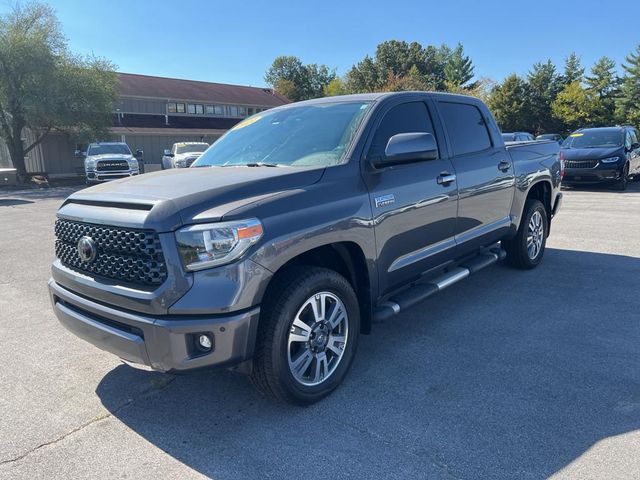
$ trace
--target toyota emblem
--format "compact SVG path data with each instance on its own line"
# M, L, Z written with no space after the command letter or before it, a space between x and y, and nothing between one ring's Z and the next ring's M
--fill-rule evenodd
M90 263L96 258L97 250L95 242L91 237L83 236L78 242L77 246L78 254L81 260L86 263Z

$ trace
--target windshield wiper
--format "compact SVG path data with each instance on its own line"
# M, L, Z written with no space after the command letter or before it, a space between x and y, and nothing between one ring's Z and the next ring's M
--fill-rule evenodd
M245 164L245 166L250 167L276 167L280 166L278 164L263 162L256 162L254 163L249 163Z

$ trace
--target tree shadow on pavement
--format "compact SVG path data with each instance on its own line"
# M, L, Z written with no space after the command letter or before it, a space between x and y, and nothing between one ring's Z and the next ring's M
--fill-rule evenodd
M106 408L139 435L188 466L208 476L226 478L422 478L543 478L558 472L603 439L640 428L639 310L640 258L548 248L545 261L537 270L522 272L501 265L487 269L389 322L375 325L371 336L362 336L356 361L344 385L319 404L305 408L279 405L258 395L243 376L229 372L202 372L177 377L146 372L122 365L105 376L96 390ZM123 401L132 384L152 380L158 387L130 402Z

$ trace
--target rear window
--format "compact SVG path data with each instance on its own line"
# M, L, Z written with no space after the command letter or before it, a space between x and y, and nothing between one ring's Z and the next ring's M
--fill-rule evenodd
M439 102L439 108L452 145L454 155L462 155L480 151L487 149L491 147L491 142L485 121L480 111L476 106L468 104L445 102Z

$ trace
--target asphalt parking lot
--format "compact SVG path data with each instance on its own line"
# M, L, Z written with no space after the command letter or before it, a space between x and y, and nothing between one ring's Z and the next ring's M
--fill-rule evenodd
M70 189L0 194L0 478L212 478L221 479L278 478L430 478L457 479L498 478L639 478L640 472L640 185L637 181L624 193L603 189L566 191L563 209L554 222L543 264L535 271L520 272L501 265L491 267L387 323L376 325L373 334L362 338L355 364L345 384L326 400L307 409L278 405L259 396L244 377L223 370L176 377L133 368L69 334L57 322L50 307L46 287L53 250L53 214Z

